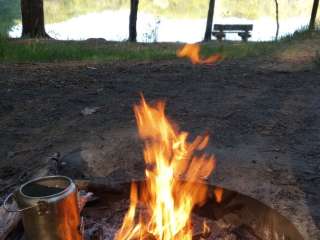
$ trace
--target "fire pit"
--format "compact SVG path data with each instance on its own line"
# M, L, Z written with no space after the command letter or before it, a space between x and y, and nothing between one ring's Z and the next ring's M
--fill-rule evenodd
M83 232L85 239L112 240L196 240L200 239L227 240L299 240L303 238L292 224L281 215L256 200L232 191L206 184L206 180L215 168L215 160L214 156L203 151L208 143L209 139L208 135L198 136L192 141L188 141L188 133L181 131L165 116L164 103L159 101L155 106L148 105L142 96L141 104L134 106L140 138L144 141L145 180L128 183L119 183L115 185L97 184L93 182L77 181L78 188L94 194L95 198L90 200L82 212L84 220L84 228ZM23 231L15 231L11 234L20 233ZM18 237L13 239L22 239Z
M193 239L197 239L246 240L253 240L257 239L266 240L299 240L303 239L301 235L289 221L274 210L254 199L235 192L223 189L222 201L218 203L213 190L218 188L214 186L206 186L209 188L207 201L203 206L195 208L192 214L193 232ZM87 205L83 213L86 222L85 229L86 239L113 239L116 232L121 226L124 216L128 209L129 201L130 184L124 183L112 188L96 185L84 184L86 189L95 193L100 199ZM206 183L192 183L197 187ZM203 229L203 222L206 222L207 230Z
M201 207L195 208L192 214L192 220L194 227L193 239L232 240L302 240L302 237L293 224L277 212L258 201L254 199L236 192L225 189L223 191L222 201L218 203L214 193L216 186L209 186L207 202ZM85 226L84 232L86 240L109 240L114 239L114 235L121 226L124 216L128 209L129 203L130 187L131 183L119 183L111 186L83 180L75 181L80 189L93 192L97 198L93 201L87 204L82 213L84 218ZM11 232L9 239L23 240L23 229L21 225L17 225L19 226ZM203 230L203 224L205 220L208 230ZM206 183L193 183L196 185L201 185Z

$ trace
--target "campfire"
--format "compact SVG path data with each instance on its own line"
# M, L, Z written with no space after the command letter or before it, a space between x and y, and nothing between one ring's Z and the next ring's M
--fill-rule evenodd
M143 96L140 103L134 106L134 111L137 123L139 135L144 143L145 177L143 181L101 183L90 180L74 180L81 193L80 201L82 220L73 222L82 224L74 227L75 231L68 231L72 234L76 232L82 238L86 240L228 240L269 240L282 239L299 240L303 239L293 224L274 210L256 200L233 191L210 185L206 181L215 168L215 157L203 152L209 141L209 135L197 136L190 142L188 133L180 130L165 114L165 102L159 101L153 105L147 103ZM26 239L22 226L19 222L19 215L7 215L7 221L11 223L4 239L14 239L19 240ZM56 182L52 188L52 178L48 177L27 183L20 188L26 193L30 186L36 184L31 193L36 196L41 196L40 189L50 189L57 190ZM70 207L61 209L62 203L54 205L55 210L59 206L66 217ZM29 232L36 232L37 226L24 223L24 227L29 227ZM38 210L35 210L35 219L45 219L46 211L40 217ZM49 233L55 226L50 222L46 225ZM53 177L61 183L61 179L69 180L65 177ZM74 199L76 191L70 196ZM65 226L70 226L66 219ZM66 193L60 188L61 194ZM94 198L88 193L94 193Z
M145 181L122 183L102 191L100 197L103 201L93 207L88 206L84 211L86 226L85 235L87 239L144 240L254 240L288 239L297 240L302 240L301 235L289 221L275 211L255 200L235 192L218 187L208 185L206 180L215 168L215 157L203 152L209 141L209 135L198 136L190 142L188 133L179 129L165 114L165 102L159 101L153 105L148 104L142 96L140 104L133 106L140 138L144 141ZM85 187L99 196L101 187L90 183Z
M208 189L205 185L199 185L196 187L192 182L207 178L214 168L215 164L214 157L206 154L199 154L206 146L208 142L208 136L197 136L193 142L187 142L188 132L180 132L177 128L165 115L165 106L164 102L158 102L154 107L147 104L143 97L141 103L135 106L134 109L140 136L143 140L145 145L144 150L144 159L147 167L145 171L146 181L140 188L140 192L138 195L137 186L133 183L131 187L130 206L122 225L115 237L116 240L129 239L144 239L148 238L162 240L184 239L185 240L192 239L193 232L192 230L191 213L193 208L197 205L201 205L205 203ZM183 182L179 181L182 176L188 181ZM218 193L220 199L222 193ZM140 211L141 207L145 211Z

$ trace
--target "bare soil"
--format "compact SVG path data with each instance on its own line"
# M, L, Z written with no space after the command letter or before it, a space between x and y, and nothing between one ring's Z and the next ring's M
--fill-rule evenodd
M216 154L217 160L217 168L211 179L212 183L244 193L257 199L276 209L292 221L307 240L320 239L320 99L320 69L287 69L262 67L275 63L266 60L244 59L224 61L214 66L194 66L185 60L150 62L118 62L102 64L86 63L18 64L0 64L0 188L2 197L20 184L35 176L47 174L53 156L62 159L63 167L70 176L77 178L102 178L110 176L121 179L141 178L143 174L142 148L136 133L132 106L139 101L139 92L143 93L148 101L166 99L168 115L185 130L190 131L192 136L208 131L212 137L208 152ZM86 171L76 172L75 164L80 164ZM81 159L81 161L67 165L70 159ZM81 112L85 108L94 110Z

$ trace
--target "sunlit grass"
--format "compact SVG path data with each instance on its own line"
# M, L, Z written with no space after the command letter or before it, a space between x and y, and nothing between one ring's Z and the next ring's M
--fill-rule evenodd
M152 44L142 44L118 43L94 44L86 42L76 42L72 41L68 42L56 41L33 41L29 40L19 41L11 41L3 39L0 42L0 62L43 62L66 61L103 61L130 60L156 60L171 59L175 57L175 48L168 46L158 46L156 47Z
M291 34L287 34L286 36L280 38L280 40L284 42L294 40L301 40L312 37L313 32L311 32L308 30L308 26L303 26L295 31Z
M113 42L94 44L85 41L81 42L69 41L55 41L13 40L15 41L2 39L0 42L0 62L44 62L67 61L99 61L103 62L107 61L128 60L167 60L176 59L176 51L183 45L175 43L156 43L148 44L120 42L120 43ZM203 44L201 53L205 56L215 53L219 53L225 58L239 58L253 56L258 56L262 54L270 54L274 47L274 43L237 43L225 42L222 44L215 41L208 44Z
M223 42L221 43L211 44L211 43L203 45L202 50L203 55L208 56L213 53L218 53L222 55L225 59L229 59L240 58L251 57L266 56L272 54L275 49L275 47L280 44L273 42L250 42L246 43L238 42Z
M176 51L184 44L178 43L150 43L146 44L140 43L116 42L101 42L79 41L32 40L9 40L4 38L0 38L0 62L46 62L69 61L95 61L100 62L134 60L138 61L149 60L151 61L176 59ZM208 43L203 43L201 47L201 55L208 56L214 53L219 53L226 59L272 56L281 52L293 52L294 49L301 51L309 46L303 47L304 42L309 41L308 45L310 45L310 39L320 39L320 32L307 33L306 31L299 31L292 35L281 39L277 42L273 41L269 42L250 42L246 43L240 42L222 41L224 42L212 41Z

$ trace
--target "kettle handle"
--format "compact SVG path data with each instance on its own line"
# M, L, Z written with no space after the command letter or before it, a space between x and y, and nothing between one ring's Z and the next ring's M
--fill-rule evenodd
M5 199L3 203L3 208L8 212L22 212L29 209L37 207L37 205L31 206L24 208L20 209L16 208L18 209L10 209L7 205L7 203L11 197L12 198L14 199L14 192L13 192L9 194Z

